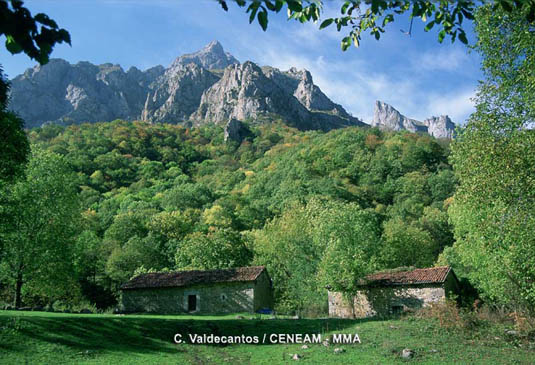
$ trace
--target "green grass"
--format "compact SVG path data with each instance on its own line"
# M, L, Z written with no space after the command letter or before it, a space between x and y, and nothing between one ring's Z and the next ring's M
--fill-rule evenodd
M236 315L224 316L92 315L30 312L0 311L0 364L256 364L294 363L289 354L297 353L303 356L301 362L311 364L382 364L412 362L426 364L534 364L535 352L531 344L504 341L504 327L485 327L469 333L449 332L438 326L434 320L410 318L393 320L279 319L256 318L246 315L247 319L236 319ZM226 346L210 345L173 344L174 333L181 333L187 339L187 333L229 335L256 335L262 337L264 333L303 333L328 335L334 333L357 333L363 343L325 346L311 343L308 349L301 349L301 344L230 345ZM406 347L415 351L415 357L408 361L400 358L399 353ZM334 347L345 348L345 353L334 354Z

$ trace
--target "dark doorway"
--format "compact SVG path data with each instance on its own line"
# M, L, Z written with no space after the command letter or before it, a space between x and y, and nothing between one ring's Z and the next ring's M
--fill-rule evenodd
M188 295L188 310L189 312L196 311L197 307L197 300L196 295Z
M401 305L395 305L393 306L392 307L392 314L397 315L403 313L404 307Z

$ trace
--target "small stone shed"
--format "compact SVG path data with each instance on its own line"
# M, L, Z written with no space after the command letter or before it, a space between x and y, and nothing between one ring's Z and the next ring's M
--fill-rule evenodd
M163 273L148 273L137 276L121 286L121 309L127 313L139 312L166 313L225 314L223 313L252 312L272 308L273 302L272 282L264 266L255 266L201 271L197 270Z
M359 289L352 300L340 292L328 291L329 317L350 318L384 317L410 310L422 308L441 301L460 292L459 282L450 266L437 267L395 272L381 272L370 275L359 282Z

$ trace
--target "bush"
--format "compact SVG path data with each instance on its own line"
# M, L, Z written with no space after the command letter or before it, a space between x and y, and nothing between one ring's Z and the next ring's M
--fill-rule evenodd
M455 300L445 300L447 301L437 303L425 308L419 312L419 315L428 318L437 319L441 327L450 330L472 330L481 325L482 321L477 315L477 312L464 309L465 308L459 308Z
M440 326L445 329L465 332L469 332L472 336L476 330L484 330L478 334L484 337L499 337L505 334L505 340L516 343L535 340L535 318L531 317L528 313L518 310L512 312L508 312L502 307L492 307L488 305L474 305L473 308L463 308L458 306L454 300L447 300L446 302L438 303L423 309L418 313L418 316L437 320Z
M53 311L60 312L68 311L74 313L79 312L83 309L89 309L93 313L97 313L97 308L94 304L84 300L74 303L57 300L50 306Z

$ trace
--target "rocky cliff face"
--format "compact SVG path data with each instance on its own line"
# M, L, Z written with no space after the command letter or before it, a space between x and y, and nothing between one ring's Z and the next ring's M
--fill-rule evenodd
M194 63L191 63L183 66L176 66L169 69L152 84L146 95L146 100L141 115L142 120L153 122L173 122L177 123L183 121L188 120L190 115L196 111L199 105L203 92L217 82L219 78L208 70Z
M199 51L178 57L168 68L158 66L142 71L134 67L125 72L119 65L107 64L99 65L83 62L72 65L62 59L54 59L44 66L37 66L12 80L10 108L24 119L27 127L36 127L48 122L67 124L87 122L110 121L115 119L142 120L150 122L185 123L199 125L210 123L226 124L230 119L259 121L271 120L263 117L273 115L281 118L290 125L303 130L315 129L326 130L356 125L367 126L358 119L352 116L340 105L333 102L314 83L310 72L293 68L283 71L267 66L261 67L250 61L241 64L231 55L225 51L219 42L214 41ZM427 132L438 138L452 138L454 125L447 116L433 117L421 122L405 117L389 105L378 101L375 106L373 126L394 130L404 129L415 132Z
M351 116L339 105L334 103L315 85L309 72L305 70L299 71L293 68L286 72L269 67L261 68L251 62L240 63L217 42L212 42L198 52L178 57L166 70L161 65L142 72L134 67L125 72L119 65L106 64L98 66L85 62L72 65L63 60L55 59L45 66L37 66L12 80L12 87L10 108L18 113L26 122L27 127L39 126L46 122L73 123L107 121L119 118L130 120L139 119L151 122L189 123L226 123L231 117L241 120L254 119L267 114L275 114L284 119L290 124L301 129L321 129L326 130L351 125L364 125L358 119Z
M223 69L230 65L239 64L239 61L229 53L225 52L221 44L217 41L213 41L199 51L194 53L183 55L179 57L171 64L170 69L179 68L192 63L209 70Z
M142 72L132 67L127 73L119 65L105 64L97 66L87 62L81 62L73 66L62 59L52 59L47 65L34 67L11 81L11 99L9 107L20 115L26 122L27 127L39 126L46 122L85 122L108 121L119 118L128 119L133 119L140 114L146 95L147 86L153 78L163 72L163 68L155 68Z
M407 130L413 132L425 132L437 138L447 138L451 139L454 135L455 125L448 116L433 117L426 119L422 122L405 117L390 105L380 101L375 101L374 118L372 122L372 126L384 129L397 131L402 130Z
M263 115L276 114L282 117L289 124L300 129L318 129L325 130L354 125L365 125L359 120L351 116L339 105L329 100L313 82L310 74L307 70L299 71L293 68L286 72L270 67L261 68L252 62L246 62L241 65L233 65L226 68L224 73L220 80L204 92L197 112L192 115L191 119L201 122L208 121L216 123L226 122L230 117L241 120L250 119L255 119Z
M424 124L428 127L428 133L437 138L444 138L451 139L454 137L455 131L456 126L447 115L442 115L438 117L432 117L424 120Z

